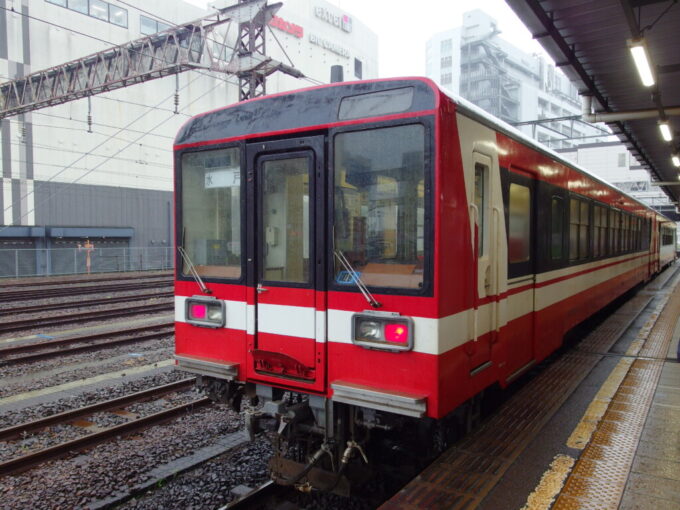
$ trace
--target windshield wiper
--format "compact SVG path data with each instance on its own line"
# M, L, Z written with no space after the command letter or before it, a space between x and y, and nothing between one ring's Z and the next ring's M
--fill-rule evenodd
M353 268L351 264L344 254L339 249L335 249L334 254L344 268L350 275L353 281L369 304L374 308L378 308L383 305L375 299L361 279L357 271Z
M188 254L181 245L177 249L189 270L189 271L196 282L199 286L201 291L206 294L210 294L213 292L209 289L208 289L196 270Z

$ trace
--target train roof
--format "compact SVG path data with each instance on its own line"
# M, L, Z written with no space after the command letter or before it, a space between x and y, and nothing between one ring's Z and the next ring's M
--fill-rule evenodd
M625 196L640 205L650 210L668 221L672 221L662 213L652 208L626 192L617 188L591 171L569 160L560 154L530 137L518 129L502 120L492 115L473 103L448 91L442 89L435 85L441 93L449 98L459 107L458 111L493 127L507 135L549 156L555 160L586 175L596 181L615 189L620 194Z
M414 88L413 100L408 108L398 111L402 115L436 109L440 103L441 96L445 96L457 105L458 111L548 156L552 159L584 174L590 178L614 189L623 196L671 221L664 215L582 167L533 139L509 124L495 117L469 101L441 88L429 78L419 77L404 77L362 81L336 83L300 89L261 97L229 105L194 116L181 127L175 139L175 148L184 148L216 143L220 141L243 139L261 132L263 122L267 127L267 133L283 134L312 129L322 129L338 124L338 114L343 98L382 91L410 87Z

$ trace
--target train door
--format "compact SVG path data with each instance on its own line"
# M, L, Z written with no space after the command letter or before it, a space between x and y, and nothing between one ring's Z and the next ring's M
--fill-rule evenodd
M489 361L491 354L491 346L497 334L499 317L498 308L499 270L498 266L499 252L496 241L499 234L502 214L499 208L495 206L497 182L491 175L492 161L490 157L475 151L473 152L474 176L473 200L470 207L473 230L474 250L473 264L477 282L477 289L474 296L472 333L475 341L469 348L471 366L472 370Z
M533 348L535 299L535 254L536 250L535 217L536 189L535 182L530 174L516 168L509 168L507 184L506 215L508 238L508 323L506 340L507 344L506 371L508 382L512 381L533 364L534 360Z
M248 281L255 291L248 304L254 307L251 328L253 335L250 342L249 355L252 378L313 390L323 390L325 383L325 293L320 288L324 281L320 254L324 253L323 216L322 200L316 200L322 195L324 155L323 137L309 137L248 145L248 193L250 208L248 218L249 226Z

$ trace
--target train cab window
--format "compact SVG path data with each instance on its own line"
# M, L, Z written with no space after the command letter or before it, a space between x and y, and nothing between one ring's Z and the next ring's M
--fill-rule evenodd
M565 209L564 198L557 196L552 196L551 201L551 218L550 251L552 260L557 260L562 259L564 252L564 225Z
M477 214L478 236L478 254L480 257L484 255L485 251L484 247L485 243L486 220L485 216L486 200L486 181L488 173L488 167L480 163L475 163L475 170L474 202Z
M425 234L425 130L423 125L405 125L336 134L334 141L334 249L342 252L367 286L419 289L424 286ZM333 281L339 285L353 285L353 280L336 256Z
M531 188L515 183L511 183L509 188L508 229L508 257L509 263L513 263L526 262L530 260L531 249Z
M179 242L186 252L199 275L204 277L225 278L239 278L241 274L241 177L240 152L238 148L232 148L189 153L183 154L181 162L181 230ZM189 269L184 261L181 274L189 275Z
M570 198L570 252L569 259L572 261L588 259L589 225L589 202L575 198Z

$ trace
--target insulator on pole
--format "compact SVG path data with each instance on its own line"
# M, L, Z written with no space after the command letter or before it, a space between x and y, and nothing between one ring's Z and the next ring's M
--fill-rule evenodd
M88 96L88 114L87 119L88 129L87 133L92 133L92 111L91 96Z
M175 104L174 114L179 114L179 109L178 111L179 103L179 75L175 75L176 79L176 88L174 96L174 106Z

